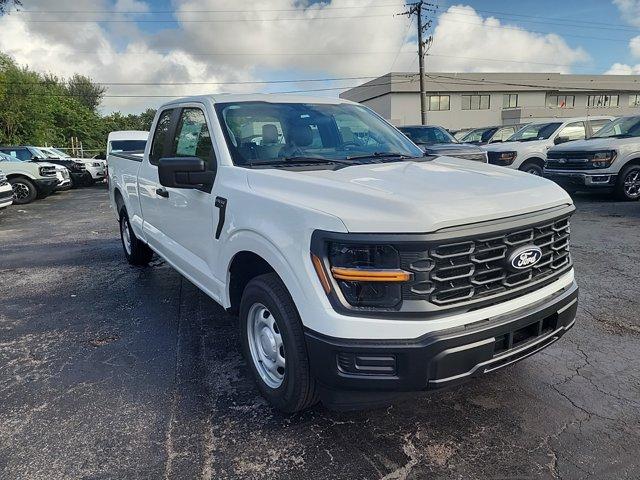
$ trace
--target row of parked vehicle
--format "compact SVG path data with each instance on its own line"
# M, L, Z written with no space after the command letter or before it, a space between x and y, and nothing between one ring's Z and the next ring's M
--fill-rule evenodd
M93 185L106 179L106 160L74 158L62 151L51 147L39 147L28 145L0 147L0 204L0 208L4 208L12 204L27 204L39 198L43 198L57 191Z
M439 126L410 126L400 127L401 131L422 148L427 154L452 156L472 160L478 160L548 178L554 181L571 193L583 190L600 190L610 192L622 200L640 200L640 116L633 116L617 118L605 116L591 116L561 119L520 125L486 127L452 134Z

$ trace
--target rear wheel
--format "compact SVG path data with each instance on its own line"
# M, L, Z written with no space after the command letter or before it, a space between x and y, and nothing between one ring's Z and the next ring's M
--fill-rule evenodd
M630 165L624 169L618 177L615 192L617 199L629 201L636 201L640 199L640 165Z
M241 300L240 313L241 338L244 355L248 362L259 390L272 406L285 413L294 413L305 409L318 402L318 395L315 381L311 375L302 326L295 304L285 286L275 272L253 278L245 289Z
M130 264L138 266L146 266L151 260L154 252L144 243L137 238L131 227L126 209L123 207L120 212L120 234L125 256Z
M12 178L8 180L12 187L13 191L13 204L27 204L35 200L38 194L36 187L29 179L20 177L16 178Z

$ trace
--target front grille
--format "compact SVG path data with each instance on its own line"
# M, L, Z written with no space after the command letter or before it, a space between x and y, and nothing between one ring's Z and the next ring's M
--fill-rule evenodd
M558 277L572 266L569 250L569 238L570 234L569 215L557 219L514 230L467 239L431 245L421 252L401 250L401 260L402 268L413 273L413 280L403 286L403 300L426 300L438 306L450 306L501 295ZM536 264L529 268L515 272L509 269L507 259L514 250L526 245L534 245L542 249L542 257Z
M487 157L485 153L474 153L472 154L455 154L451 155L457 158L474 161L487 162Z
M555 170L588 170L594 168L592 161L594 152L566 152L559 151L555 152L549 152L545 164L545 168Z

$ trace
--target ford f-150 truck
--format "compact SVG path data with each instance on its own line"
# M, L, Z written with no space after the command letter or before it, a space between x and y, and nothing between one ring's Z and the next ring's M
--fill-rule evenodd
M106 176L106 161L98 159L75 158L60 150L53 147L38 147L38 149L46 155L48 159L67 160L83 163L88 173L91 175L93 182L101 182L105 180ZM87 184L92 184L90 180Z
M582 117L559 119L551 121L530 124L518 131L505 142L490 144L485 147L488 152L488 161L492 164L520 170L532 174L540 176L542 175L548 149L559 144L588 138L610 121L613 117L599 116Z
M58 180L56 170L56 165L48 163L23 162L15 158L0 152L0 167L5 174L9 183L13 187L13 204L26 204L31 202L38 198L43 198L55 191L58 184Z
M272 405L285 412L296 412L320 401L334 408L353 408L386 403L400 392L441 388L497 370L531 355L552 344L574 325L578 293L569 247L569 223L574 207L568 194L553 182L520 172L455 158L427 156L401 133L368 108L340 99L269 95L211 95L176 100L159 107L143 157L113 151L108 160L110 201L119 223L124 255L132 265L147 265L154 252L238 318L242 348L260 391Z
M631 201L640 199L640 115L620 118L602 128L590 139L557 146L548 151L544 172L544 176L557 182L569 191L586 190L606 190L614 193L617 198Z

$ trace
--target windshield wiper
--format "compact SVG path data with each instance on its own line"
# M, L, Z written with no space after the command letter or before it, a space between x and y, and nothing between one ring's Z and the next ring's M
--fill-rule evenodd
M346 160L357 160L361 159L382 158L398 158L402 159L413 158L404 154L391 152L372 152L374 153L364 155L348 156Z
M288 164L330 164L349 165L353 165L354 163L350 161L341 159L333 159L318 157L296 156L291 156L289 157L284 157L272 160L250 162L249 166L268 166L272 165L276 166L280 166Z

